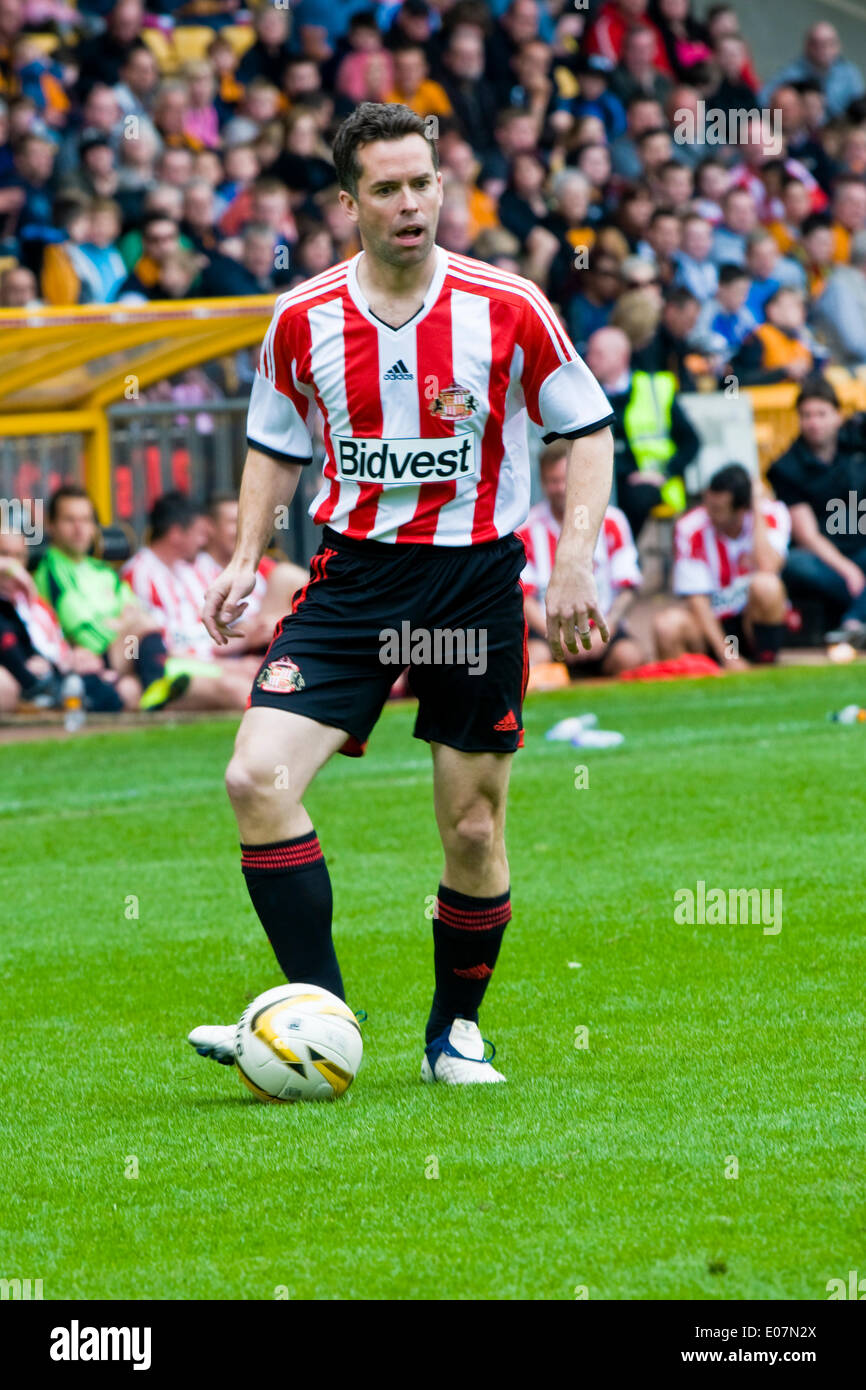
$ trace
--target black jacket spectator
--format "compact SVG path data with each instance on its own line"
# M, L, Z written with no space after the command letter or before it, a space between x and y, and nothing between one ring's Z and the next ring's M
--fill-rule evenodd
M820 460L800 435L791 447L774 462L768 472L768 479L778 499L790 507L803 503L808 504L814 513L819 528L843 555L852 557L866 549L866 534L850 526L838 527L839 502L853 515L861 518L866 532L866 413L851 416L842 426L838 434L835 457L829 463Z

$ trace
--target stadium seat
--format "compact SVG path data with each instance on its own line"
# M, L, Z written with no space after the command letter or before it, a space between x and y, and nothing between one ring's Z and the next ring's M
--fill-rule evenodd
M255 41L255 31L252 25L239 25L227 26L219 31L220 38L226 39L232 46L237 56L242 57Z
M199 25L177 26L173 32L174 49L177 62L181 65L187 62L200 60L206 56L208 47L215 37L215 31L207 26Z
M151 51L159 67L161 74L167 75L176 71L178 64L176 55L171 38L158 29L146 27L141 30L141 37Z

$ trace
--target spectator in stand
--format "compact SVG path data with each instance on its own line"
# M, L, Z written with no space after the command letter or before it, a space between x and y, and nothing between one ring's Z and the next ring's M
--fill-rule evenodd
M652 373L665 371L673 373L677 379L681 391L695 391L694 369L698 365L692 345L692 339L701 311L701 302L685 286L674 286L664 291L661 318L657 331L650 343L634 357L635 368Z
M648 0L605 0L586 35L585 50L588 54L600 54L614 66L622 62L627 36L632 27L645 27L654 38L653 66L667 77L673 76L664 41L660 32L647 16Z
M142 224L142 254L127 277L117 291L117 301L123 303L141 303L154 296L153 292L159 281L162 268L168 258L174 256L180 248L178 223L171 218L159 212L151 212L146 215Z
M834 238L831 217L826 213L813 214L804 221L801 231L801 243L792 249L803 267L807 280L808 292L812 306L809 319L814 322L819 319L819 302L829 282L830 277L834 270L833 261Z
M636 253L655 265L660 282L666 286L673 282L677 266L677 254L681 248L682 234L682 223L675 213L663 207L655 209L649 224L645 240L639 243Z
M182 704L189 709L244 709L251 682L259 663L255 658L222 654L226 649L215 647L199 619L206 592L193 563L207 538L208 529L203 512L182 493L173 490L157 499L150 513L149 541L122 567L121 576L153 621L158 623L171 657L166 669L187 676L188 688Z
M258 12L255 19L256 39L243 56L237 70L237 82L246 88L255 78L264 78L274 86L281 88L284 71L291 55L290 42L292 17L287 9L268 6Z
M754 108L756 103L756 89L742 76L747 57L747 49L744 41L740 35L721 35L714 44L713 53L714 67L720 79L707 98L707 107L727 112Z
M819 84L825 98L827 117L836 117L842 115L851 102L862 95L866 89L862 72L857 65L843 57L838 33L832 24L821 20L808 30L802 57L786 67L762 90L760 99L763 106L769 105L773 90L783 84L796 83L811 79Z
M187 679L166 670L167 650L159 627L140 605L131 591L108 565L90 556L97 532L93 506L84 488L68 483L53 492L48 504L48 527L51 543L35 572L35 583L40 595L55 611L67 642L90 653L93 659L88 668L93 672L112 671L119 677L136 675L141 687L139 708L154 709L182 696L188 685ZM76 667L81 675L87 670L86 658L79 658Z
M486 75L496 91L497 105L504 106L510 104L510 93L514 80L512 61L515 54L525 45L539 36L539 8L535 0L513 0L495 24L486 44Z
M144 9L139 0L119 0L107 14L106 32L95 34L81 43L77 54L80 74L78 86L78 98L83 98L94 84L103 83L112 87L122 80L120 75L134 49L144 47L141 32L143 25Z
M850 263L853 241L862 232L866 232L866 181L858 177L846 175L836 179L833 189L832 214L834 221L834 263L845 264Z
M623 104L610 88L611 72L606 60L601 57L579 53L570 66L578 82L578 92L576 96L560 97L556 104L556 111L570 116L576 121L587 115L593 115L602 121L608 142L613 142L626 131L626 111Z
M830 606L830 621L842 624L827 635L827 642L847 641L859 647L866 645L866 514L866 415L858 414L844 422L834 387L822 377L806 381L798 396L797 407L800 433L792 446L769 467L768 480L779 499L790 507L794 547L789 554L783 577L793 598L818 598Z
M806 277L802 266L795 260L780 254L776 239L768 231L760 230L750 235L747 246L746 267L752 282L747 304L758 323L764 320L767 301L780 288L790 288L802 293L806 288Z
M41 306L36 278L29 268L22 266L9 266L0 273L0 308L36 308Z
M754 197L751 192L744 188L730 187L722 199L723 220L714 230L712 256L716 264L728 263L745 264L749 236L758 228L758 212Z
M705 217L716 228L720 226L724 219L723 203L725 195L730 187L730 176L726 165L719 158L711 157L707 158L701 157L696 169L694 211ZM718 261L718 256L714 249L714 256Z
M611 638L605 645L593 628L591 650L565 653L565 664L572 679L594 675L613 676L637 666L643 661L641 647L625 626L624 617L642 583L637 553L627 518L619 508L608 505L593 557L593 568L600 608L607 620ZM544 499L530 510L526 523L516 532L526 548L527 563L521 577L528 634L529 667L549 663L553 660L548 638L544 602L565 509L568 441L559 439L542 452L538 467Z
M697 214L691 214L683 220L682 229L681 248L675 255L676 267L674 283L687 288L702 305L715 296L718 285L718 267L712 258L713 240L713 228L709 222Z
M119 70L119 80L111 87L122 116L136 115L140 119L149 119L160 79L159 69L154 54L142 43L132 45Z
M231 644L234 652L263 652L269 644L275 625L290 609L293 596L309 579L309 571L286 560L277 560L265 554L258 567L255 586L248 598L243 620L244 636ZM206 507L207 537L205 544L192 563L200 580L206 590L227 566L234 551L237 535L238 499L233 493L217 493L209 499Z
M451 104L446 93L440 84L429 77L429 65L423 48L417 44L395 50L393 55L394 69L394 84L385 101L406 105L421 117L431 116L447 117L452 114ZM521 3L534 3L534 0L521 0Z
M856 237L853 243L849 265L841 265L832 270L814 308L814 322L831 351L834 359L846 365L854 365L866 362L866 231Z
M678 382L673 373L632 370L630 342L622 330L608 326L594 333L587 344L585 360L607 395L615 417L612 427L615 445L614 466L618 504L625 513L636 539L653 508L662 503L678 512L685 508L683 472L698 452L699 439L677 400Z
M721 354L725 364L736 353L744 340L757 326L757 320L747 304L751 282L748 271L741 266L727 264L720 267L718 288L715 297L704 304L694 334L694 341L704 351L712 355Z
M612 142L611 153L613 171L623 180L633 181L641 177L643 166L636 142L648 131L664 128L664 116L660 103L654 98L637 95L628 104L626 115L626 130Z
M568 323L569 333L578 352L584 354L588 339L600 328L606 326L623 287L619 260L614 255L597 249L589 260L588 267L581 272L577 279L578 290L571 298L568 309Z
M657 38L650 28L637 25L626 32L621 62L610 76L609 90L626 107L635 97L644 96L663 104L671 86L671 79L654 66L657 53Z
M0 667L15 683L15 702L46 708L56 707L62 703L62 678L73 671L81 676L84 686L84 707L94 712L109 713L138 708L141 686L133 675L120 675L107 668L85 647L70 647L66 641L56 615L48 603L32 587L31 593L22 591L14 598L0 596ZM4 530L0 534L0 561L16 561L26 572L27 542L23 534Z
M53 219L54 168L57 151L54 141L34 133L23 137L14 147L12 169L0 178L0 213L7 212L7 232L16 248L27 241L49 242L54 238Z
M711 56L708 32L705 25L692 14L692 0L651 0L648 12L649 17L655 24L661 34L672 71L680 78L687 78L689 73L697 64L706 62Z
M772 293L764 305L765 319L744 341L732 361L732 369L742 386L764 385L785 381L803 382L815 369L815 351L813 339L805 324L805 302L801 291L780 287Z
M484 76L485 68L484 34L480 24L459 22L450 29L442 58L442 85L464 137L471 143L476 153L483 155L489 152L494 144L494 133L497 117L496 93L493 84Z
M699 505L677 521L674 531L673 592L681 602L663 609L654 620L654 636L661 659L672 659L688 652L708 652L725 672L747 669L750 663L773 664L782 644L787 597L780 573L784 565L790 536L790 517L783 503L766 499L758 480L753 480L742 465L730 464L714 473Z

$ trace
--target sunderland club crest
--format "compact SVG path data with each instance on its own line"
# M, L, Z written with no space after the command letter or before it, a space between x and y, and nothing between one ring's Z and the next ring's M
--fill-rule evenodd
M465 388L453 382L440 392L430 404L430 410L433 415L447 421L464 419L474 413L478 405L476 398Z
M305 688L305 681L297 665L288 656L271 662L256 676L256 684L262 691L281 694L289 694Z

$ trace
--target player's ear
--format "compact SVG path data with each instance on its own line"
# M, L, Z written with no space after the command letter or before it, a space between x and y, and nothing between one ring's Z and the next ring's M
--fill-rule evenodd
M339 189L338 198L340 203L350 220L354 222L358 222L358 208L356 200L347 190Z

